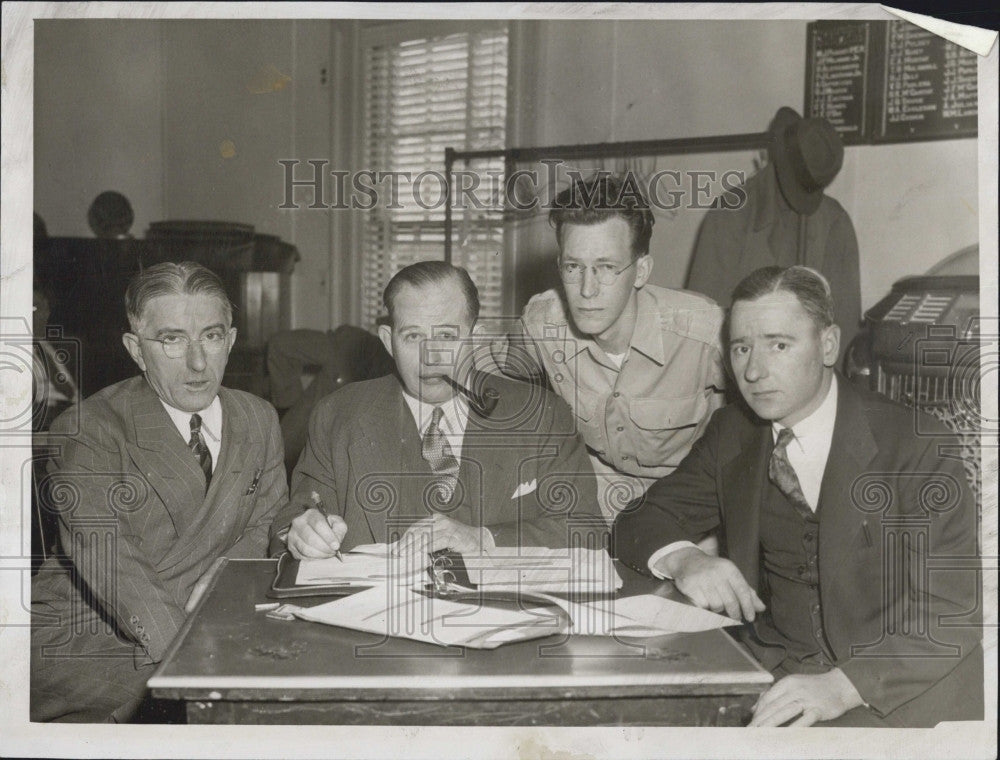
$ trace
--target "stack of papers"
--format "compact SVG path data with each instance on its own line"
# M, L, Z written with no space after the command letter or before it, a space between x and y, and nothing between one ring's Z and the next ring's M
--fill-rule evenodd
M616 599L610 596L623 585L606 551L577 548L551 549L539 547L499 548L486 555L462 558L470 581L478 590L444 598L429 591L428 557L394 554L394 545L374 544L356 547L339 558L301 561L296 582L300 585L354 585L367 588L348 597L310 608L294 608L294 614L301 619L377 634L407 638L439 645L491 649L505 643L562 633L582 635L646 637L739 625L739 621L684 603L649 595ZM520 601L515 605L490 603L500 592ZM461 591L461 587L449 583L448 591Z
M463 557L470 582L482 590L562 593L569 594L609 594L621 588L622 582L607 551L578 548L551 549L543 547L503 547L478 557Z
M462 556L471 585L484 590L534 593L539 592L576 594L613 593L623 585L606 551L577 548L552 549L543 547L501 547L479 556ZM350 585L369 586L374 584L421 585L429 581L428 567L430 563L425 556L399 555L394 554L395 545L369 544L356 547L339 558L300 561L296 581L297 585L308 586Z
M519 641L566 632L566 619L551 608L539 607L510 610L453 601L419 593L415 590L389 586L380 586L356 593L348 597L311 608L300 608L293 611L296 616L305 620L388 636L395 636L445 646L462 646L481 649L491 649L512 641Z
M358 546L342 554L342 559L337 557L314 560L300 560L296 579L297 586L327 586L336 585L369 587L374 584L386 584L391 580L398 584L408 584L427 580L426 562L417 562L407 558L395 556L389 544L368 544Z

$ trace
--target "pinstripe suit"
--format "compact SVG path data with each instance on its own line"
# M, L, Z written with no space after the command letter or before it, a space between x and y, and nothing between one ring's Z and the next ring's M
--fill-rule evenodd
M158 662L185 619L184 606L196 582L217 557L265 557L268 526L287 496L282 446L276 413L269 404L249 394L224 388L218 390L223 410L222 445L207 494L204 473L144 377L137 377L107 387L55 421L52 433L68 435L48 471L49 507L59 512L60 535L65 556L47 559L32 584L32 720L67 719L97 720L126 718L141 696L153 662ZM79 433L74 432L79 411Z

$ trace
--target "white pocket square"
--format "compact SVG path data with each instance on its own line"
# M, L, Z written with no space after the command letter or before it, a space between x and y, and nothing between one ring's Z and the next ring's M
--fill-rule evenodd
M530 482L526 482L519 485L511 497L513 499L532 493L537 489L537 480L533 478Z

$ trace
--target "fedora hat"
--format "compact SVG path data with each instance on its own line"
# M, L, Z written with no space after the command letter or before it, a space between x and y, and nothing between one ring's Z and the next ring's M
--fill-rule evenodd
M831 183L842 167L844 149L841 139L835 128L824 118L803 118L790 107L780 107L768 128L772 135L769 153L771 161L775 167L781 193L791 208L799 213L809 215L816 211L822 199L823 189Z

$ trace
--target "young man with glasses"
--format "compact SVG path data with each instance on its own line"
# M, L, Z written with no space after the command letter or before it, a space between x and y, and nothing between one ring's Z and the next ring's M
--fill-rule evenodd
M673 471L705 428L711 413L723 403L724 373L720 343L723 313L714 302L704 296L647 284L654 264L648 250L654 219L634 177L599 174L588 180L579 180L558 195L549 215L561 251L557 263L563 287L533 296L504 347L497 345L493 354L504 373L529 380L545 379L571 405L598 478L598 501L608 522L657 479Z
M58 447L45 480L50 503L41 505L57 514L63 555L47 558L32 583L31 720L126 722L134 718L145 696L145 683L198 600L219 557L264 558L269 526L277 509L287 501L283 450L276 412L268 403L247 393L220 387L236 331L231 325L231 306L219 277L196 263L158 263L134 277L124 297L130 328L123 343L143 374L105 388L55 419L49 437Z

